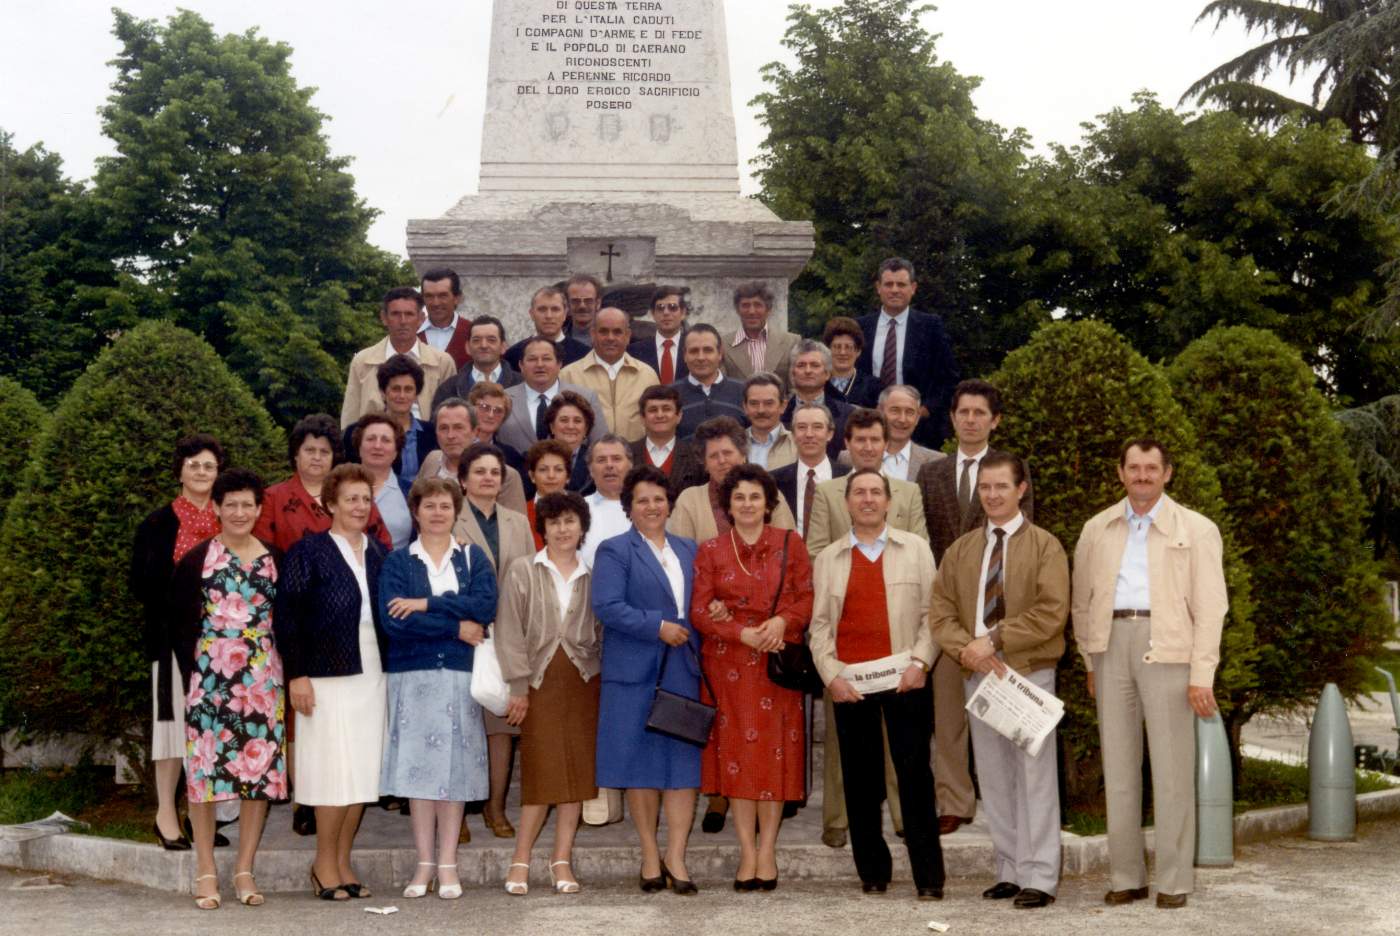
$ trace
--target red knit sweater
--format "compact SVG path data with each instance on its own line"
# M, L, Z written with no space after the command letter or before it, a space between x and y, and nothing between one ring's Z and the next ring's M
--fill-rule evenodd
M883 553L877 561L871 563L859 549L851 548L851 568L842 613L836 629L836 656L846 664L864 662L889 656L892 652L883 574Z

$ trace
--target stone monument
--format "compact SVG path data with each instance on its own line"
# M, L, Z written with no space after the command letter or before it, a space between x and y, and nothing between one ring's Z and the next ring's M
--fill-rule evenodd
M786 322L788 283L801 272L814 247L810 222L784 222L755 199L741 197L722 0L495 0L478 194L465 196L441 218L408 222L406 248L417 271L447 265L462 275L465 310L502 317L513 341L531 331L526 309L533 289L578 273L592 273L610 286L663 282L691 287L692 319L724 327L736 324L731 294L736 283L756 279L766 281L776 294L775 323Z

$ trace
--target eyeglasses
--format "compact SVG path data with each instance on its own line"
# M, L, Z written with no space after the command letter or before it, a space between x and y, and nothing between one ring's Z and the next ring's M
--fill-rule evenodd
M192 459L187 459L184 463L184 465L194 471L199 471L212 473L218 471L218 466L217 462L196 461Z
M494 405L482 403L477 403L476 408L477 412L489 415L503 415L506 411L505 407L501 405Z
M679 303L673 302L671 303L659 303L654 306L654 311L671 312L679 312L684 307Z

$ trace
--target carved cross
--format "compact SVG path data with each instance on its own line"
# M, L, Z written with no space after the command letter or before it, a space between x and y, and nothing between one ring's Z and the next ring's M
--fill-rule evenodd
M614 243L609 243L606 250L598 255L608 258L608 263L606 275L606 281L611 282L613 278L612 266L613 258L619 258L623 254L614 250Z

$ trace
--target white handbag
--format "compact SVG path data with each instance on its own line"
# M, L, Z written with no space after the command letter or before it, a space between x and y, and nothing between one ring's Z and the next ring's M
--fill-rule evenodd
M599 788L597 797L582 802L582 821L589 826L602 826L621 821L623 817L623 795L621 789Z
M503 678L496 652L493 639L488 637L480 644L475 647L471 677L471 694L474 700L486 710L499 717L505 717L510 697L509 687Z

